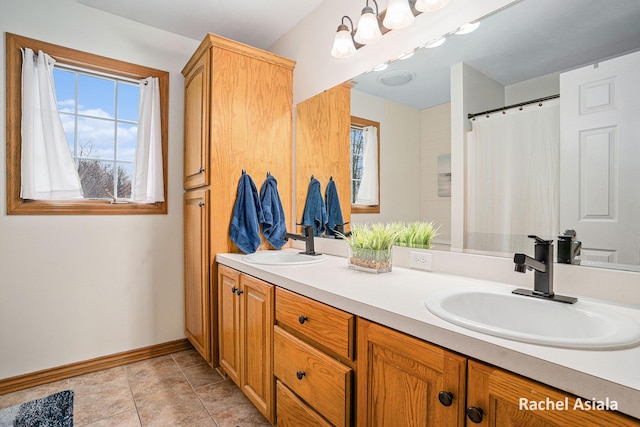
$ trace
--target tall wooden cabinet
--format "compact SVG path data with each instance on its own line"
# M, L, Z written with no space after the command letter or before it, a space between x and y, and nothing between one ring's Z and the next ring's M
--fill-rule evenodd
M208 34L182 70L185 80L184 154L185 286L185 334L202 356L214 367L219 364L217 328L217 268L214 260L217 253L239 251L229 238L229 226L236 197L237 185L243 169L251 176L259 191L268 171L277 179L279 193L285 214L292 212L292 86L294 62L270 53L214 35ZM208 201L198 199L205 190ZM260 248L267 248L268 244L264 241Z

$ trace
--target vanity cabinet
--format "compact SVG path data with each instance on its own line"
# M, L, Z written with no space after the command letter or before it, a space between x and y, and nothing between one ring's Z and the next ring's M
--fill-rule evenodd
M357 422L358 426L462 426L465 422L464 416L466 380L466 358L457 354L364 319L358 319L358 375L357 379L358 395L357 405L358 411Z
M293 74L294 62L268 52L209 33L203 40L183 69L184 81L184 171L183 182L186 200L194 203L201 191L206 191L211 202L203 204L201 215L207 219L206 227L202 226L195 212L195 205L185 205L185 314L186 336L211 367L219 365L217 319L218 297L216 253L240 252L229 237L229 227L236 198L239 179L243 170L250 174L259 190L269 171L278 181L278 189L284 212L292 212L292 142ZM268 243L264 240L260 248L267 249Z
M278 378L277 408L278 425L326 425L345 426L352 425L355 357L354 346L355 316L281 288L276 288L276 325L274 329L274 375ZM300 419L293 418L292 413L299 414ZM308 421L302 424L301 418Z
M254 404L271 423L275 423L275 383L272 371L273 361L274 286L263 281L224 266L218 265L219 339L220 367Z
M490 366L380 325L358 318L358 418L358 426L383 426L392 425L415 426L521 426L525 427L564 426L639 426L638 421L619 413L594 408L593 400L580 399L564 392L499 368Z

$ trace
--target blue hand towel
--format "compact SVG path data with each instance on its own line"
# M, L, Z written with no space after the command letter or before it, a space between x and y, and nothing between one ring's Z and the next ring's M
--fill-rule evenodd
M256 186L250 176L244 170L238 184L237 196L233 211L229 232L231 240L236 244L241 251L248 254L255 252L260 245L261 241L259 224L264 221L264 217L259 198Z
M302 225L313 225L314 236L320 236L325 230L328 218L324 201L321 193L320 182L316 179L312 177L309 186L302 217Z
M260 193L260 201L264 215L264 220L262 223L264 236L274 248L279 249L285 244L284 235L286 231L286 223L284 211L282 206L277 187L277 180L269 173L261 188Z
M335 234L334 230L336 226L344 224L339 198L335 181L331 178L328 183L325 191L326 207L328 217L327 226L327 235L334 236Z

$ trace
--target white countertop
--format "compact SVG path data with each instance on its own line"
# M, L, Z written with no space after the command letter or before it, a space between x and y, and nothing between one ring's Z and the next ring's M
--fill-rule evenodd
M243 254L217 254L217 262L305 296L476 359L522 375L587 399L616 401L620 412L640 418L640 346L617 350L582 350L557 348L514 341L480 333L452 324L432 314L423 303L433 291L454 286L506 286L499 283L395 267L390 273L374 274L349 269L345 258L327 255L328 261L315 264L284 266L250 264L242 261ZM608 308L618 311L640 323L640 310L630 307L606 304Z

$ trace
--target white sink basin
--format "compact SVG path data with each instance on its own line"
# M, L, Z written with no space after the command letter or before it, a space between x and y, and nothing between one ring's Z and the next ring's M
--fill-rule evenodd
M474 289L449 289L439 292L425 301L426 307L435 315L445 320L463 327L491 335L530 343L567 348L594 349L609 349L634 346L640 343L640 325L632 319L601 304L580 300L574 304L567 304L511 294L511 289L496 288Z
M243 261L256 264L271 265L299 265L319 263L327 260L326 256L322 254L313 256L309 255L305 255L295 251L265 250L246 255L242 257Z

